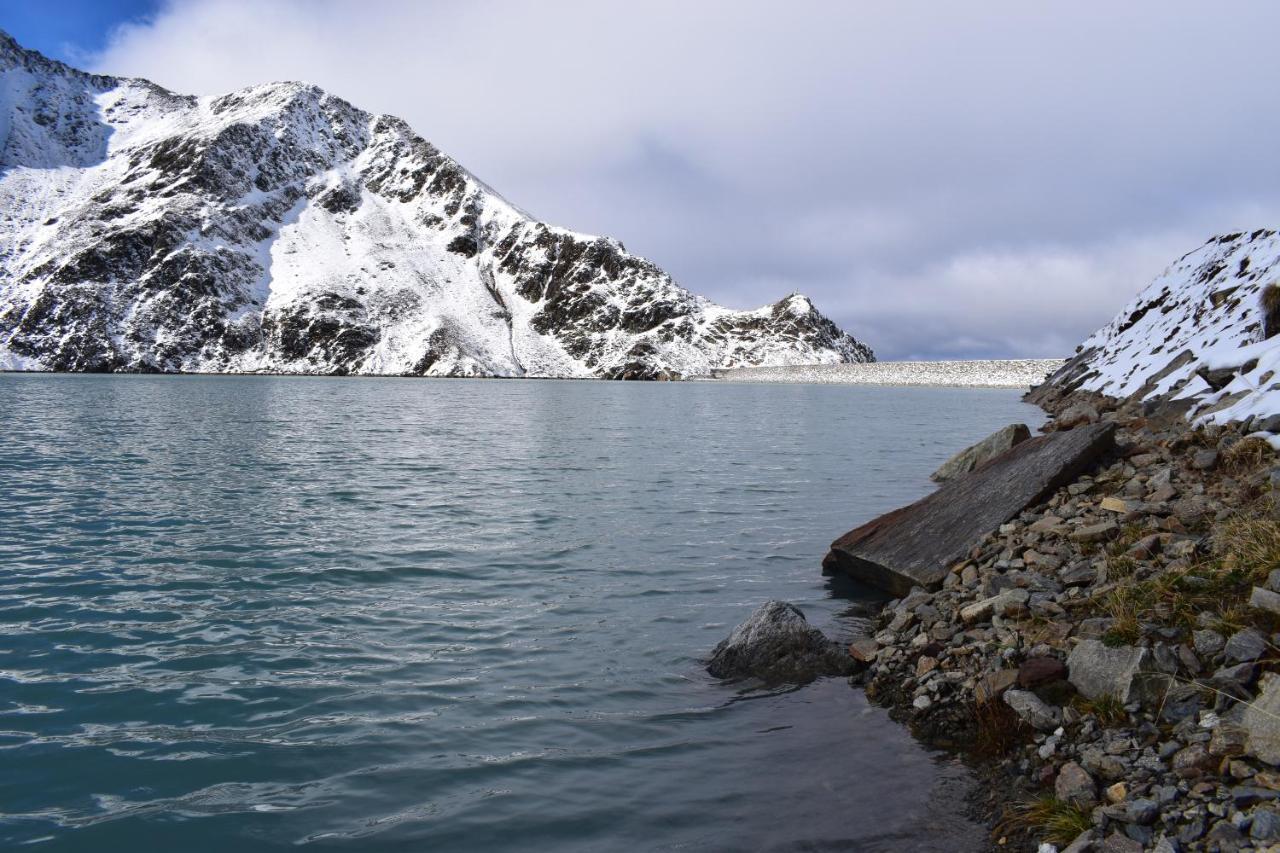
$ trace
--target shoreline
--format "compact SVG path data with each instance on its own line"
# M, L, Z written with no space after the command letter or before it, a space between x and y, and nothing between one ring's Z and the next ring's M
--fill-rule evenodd
M888 361L848 364L724 368L713 370L710 380L725 382L818 384L925 387L1015 388L1024 390L1043 381L1066 362L1061 359L987 359L947 361Z
M1081 474L984 537L932 592L919 588L885 605L866 636L849 647L863 669L849 680L924 743L965 761L977 777L969 806L991 833L989 850L1091 851L1280 850L1280 748L1280 723L1250 711L1261 704L1280 714L1280 682L1264 672L1280 664L1267 631L1280 628L1280 575L1242 564L1235 527L1260 519L1276 528L1272 491L1278 458L1235 425L1194 427L1180 416L1090 393L1042 392L1029 398L1052 418L1045 429L1068 428L1072 418L1115 423L1116 446ZM1273 612L1258 607L1270 593L1279 604Z
M222 371L81 371L0 369L1 374L56 376L110 375L115 376L234 377L278 377L390 379L585 381L654 383L671 382L716 382L726 384L818 384L884 387L933 387L991 389L1022 389L1040 382L1066 362L1061 359L1023 359L1019 360L999 360L875 362L852 364L717 368L709 375L688 376L680 379L626 380L592 377L520 376L431 376L412 374L301 373L277 371L226 372Z

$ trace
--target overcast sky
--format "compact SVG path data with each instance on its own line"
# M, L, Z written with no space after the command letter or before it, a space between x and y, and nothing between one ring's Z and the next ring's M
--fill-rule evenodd
M1280 4L1272 2L1090 2L719 2L506 2L181 0L152 7L138 20L138 0L129 0L112 26L77 49L81 63L106 72L144 76L180 92L214 93L276 79L311 80L366 109L397 114L521 207L554 224L617 237L688 287L734 307L755 307L798 289L883 358L1064 355L1164 267L1217 232L1277 225L1280 200L1279 148Z

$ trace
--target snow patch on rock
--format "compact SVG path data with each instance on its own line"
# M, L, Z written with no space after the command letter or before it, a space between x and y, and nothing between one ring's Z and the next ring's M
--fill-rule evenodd
M1114 397L1179 403L1195 423L1241 422L1258 426L1280 412L1280 335L1267 338L1262 298L1264 289L1280 280L1280 237L1271 229L1218 236L1178 260L1133 299L1111 321L1084 341L1077 354L1046 383L1059 389L1097 391Z

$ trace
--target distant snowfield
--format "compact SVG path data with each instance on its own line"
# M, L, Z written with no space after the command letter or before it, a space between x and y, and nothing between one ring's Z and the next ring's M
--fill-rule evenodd
M715 370L711 378L722 381L784 383L803 383L902 386L933 386L1003 388L1027 388L1040 383L1065 363L1064 359L1020 359L1016 360L929 361L887 361L859 364L837 364L770 367L750 367Z

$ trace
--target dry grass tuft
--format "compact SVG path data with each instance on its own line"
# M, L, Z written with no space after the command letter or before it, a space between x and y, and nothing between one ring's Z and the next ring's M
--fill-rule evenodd
M1001 834L1012 834L1019 831L1026 832L1041 840L1058 845L1065 845L1070 843L1083 832L1092 827L1092 817L1089 811L1047 795L1039 799L1023 803L1007 808L996 830Z
M1235 475L1251 473L1274 459L1274 452L1269 442L1257 436L1242 439L1233 445L1225 452L1223 457L1224 467L1231 473Z
M1141 588L1138 584L1119 587L1107 595L1102 607L1114 622L1101 638L1103 643L1109 646L1117 646L1135 643L1142 637L1141 624L1145 602L1143 596L1137 594Z
M1002 758L1011 753L1014 749L1031 740L1035 733L1002 699L995 699L984 703L976 704L973 709L973 716L975 723L975 734L972 751L976 756L986 758Z
M1251 587L1264 585L1272 571L1280 568L1280 514L1265 500L1215 526L1213 536L1213 556L1179 570L1164 571L1141 580L1121 558L1109 558L1108 571L1117 585L1095 600L1097 610L1113 619L1112 627L1102 637L1103 642L1114 646L1132 644L1142 639L1144 625L1164 625L1195 629L1202 614L1206 612L1216 614L1222 627L1233 630L1267 620L1247 605Z
M1238 515L1224 522L1214 534L1215 548L1220 557L1221 569L1224 574L1238 580L1241 585L1263 585L1271 571L1280 568L1280 520L1268 512L1257 512L1247 515Z
M1128 719L1128 713L1119 699L1111 695L1105 695L1096 699L1090 700L1080 696L1075 697L1072 702L1073 706L1082 714L1093 714L1104 727L1113 727L1126 723Z

